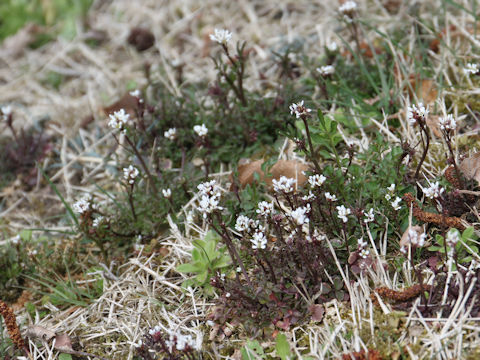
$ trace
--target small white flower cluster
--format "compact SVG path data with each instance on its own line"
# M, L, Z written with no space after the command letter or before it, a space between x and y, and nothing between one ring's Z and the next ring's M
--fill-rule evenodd
M336 206L336 207L338 214L338 218L342 220L345 223L349 222L347 216L351 214L351 212L350 208L347 208L343 205L339 206Z
M432 199L438 198L443 193L445 189L442 186L441 188L438 181L437 181L428 188L422 188L423 191L426 197Z
M310 201L315 199L316 198L315 194L312 193L312 191L308 191L310 192L306 195L302 196L302 200L305 201Z
M137 90L131 91L128 93L133 97L134 97L138 99L139 103L143 103L144 101L141 97L141 93L139 89L135 89Z
M416 247L423 247L425 244L426 234L424 233L420 234L415 230L411 228L409 228L407 238L407 242L411 244Z
M401 206L399 205L402 200L401 198L397 196L394 201L391 202L391 205L395 211L397 211L401 209Z
M304 207L299 207L289 213L289 216L294 220L297 225L301 226L301 225L309 223L309 219L307 215L311 210L310 205L311 204L308 204Z
M215 28L214 30L214 34L210 34L210 39L219 43L220 44L225 45L231 40L232 34L232 33L227 30L223 29L219 29Z
M313 187L319 187L325 182L326 178L324 175L315 174L310 176L309 175L308 181L312 188Z
M278 192L290 193L294 191L293 187L296 183L296 180L292 178L286 178L288 177L282 175L279 180L273 179L272 182L275 191Z
M388 192L385 195L385 199L388 201L390 201L394 195L396 185L393 183L388 187L387 188ZM391 203L392 208L397 211L401 209L401 207L399 204L402 199L400 197L396 196L396 197Z
M236 220L235 229L240 232L247 232L252 229L254 232L252 239L249 240L252 244L252 249L265 249L268 241L265 235L265 230L264 226L262 226L258 220L253 220L244 215L239 215ZM272 205L272 211L273 209L273 203ZM263 203L270 204L265 202Z
M124 109L120 109L119 111L113 112L115 113L109 115L110 120L109 121L108 126L115 129L118 129L125 133L126 131L126 127L128 123L130 115L126 113Z
M334 41L331 42L327 44L327 49L332 52L333 52L337 51L338 47L337 43Z
M0 109L2 113L2 118L3 120L7 120L12 113L12 107L8 105L6 106L2 106Z
M167 197L167 199L171 197L172 193L170 188L166 188L168 189L162 189L162 194L166 199Z
M446 236L446 242L450 247L454 248L461 238L459 231L457 229L451 228L453 229L450 229Z
M333 202L337 201L337 199L336 195L333 194L333 195L329 192L325 192L325 196L327 200Z
M387 188L388 192L385 196L385 198L388 202L389 201L394 193L396 185L393 183L388 187Z
M322 66L316 69L321 75L325 77L331 75L335 72L335 70L334 66L330 65L325 65L327 66Z
M85 195L80 199L72 205L72 207L74 211L80 214L84 214L86 212L90 210L94 210L97 208L96 204L92 203L92 196L90 195Z
M254 222L253 220L244 215L239 215L237 218L235 226L235 229L240 232L248 231L252 226Z
M183 335L179 332L169 331L169 339L165 341L165 345L168 347L170 352L175 348L179 351L182 351L189 348L196 350L200 350L200 344L196 341L195 341L191 335Z
M366 250L367 245L367 242L362 240L364 239L363 238L359 238L358 240L358 244L359 256L365 259L367 258L370 253L370 252L367 248Z
M195 125L193 129L196 134L201 137L202 137L206 136L208 132L208 128L204 125L206 124L201 124L203 125Z
M259 215L263 216L267 216L273 213L274 207L273 202L272 202L263 201L258 203L258 208L256 211Z
M309 114L312 110L304 106L304 102L303 100L300 102L291 104L289 108L292 115L295 114L296 118L305 117L303 116L308 116Z
M176 128L171 128L164 132L164 137L172 141L176 139L176 137L177 133Z
M99 216L95 218L92 222L92 226L96 228L103 222L104 218L103 216Z
M126 181L131 185L135 184L135 180L139 174L139 170L135 167L131 165L130 164L128 168L123 168L123 176Z
M479 68L479 64L467 63L465 68L463 70L464 74L468 75L470 74L474 75L478 73L480 69Z
M350 13L356 10L358 6L356 2L354 1L346 1L338 9L340 13L346 14Z
M412 106L407 108L407 120L413 125L419 120L420 120L424 121L429 112L428 108L424 108L426 107L421 103L417 104L419 105L412 104Z
M262 231L256 231L253 236L253 237L250 241L252 244L252 249L265 249L267 244L267 239L265 235Z
M216 210L223 210L223 207L219 206L219 201L221 196L220 189L215 180L211 180L211 181L199 184L197 187L200 193L199 207L199 211L203 213L203 217L206 218L207 214L209 214Z
M456 128L456 122L452 114L448 114L445 118L441 117L439 118L440 128L442 130L446 131L446 132L450 131L454 131Z
M366 224L375 220L374 214L374 210L375 209L371 208L370 209L368 212L364 213L365 219L364 218L364 223Z
M17 235L10 239L12 243L16 245L20 243L21 239L20 235L17 234Z

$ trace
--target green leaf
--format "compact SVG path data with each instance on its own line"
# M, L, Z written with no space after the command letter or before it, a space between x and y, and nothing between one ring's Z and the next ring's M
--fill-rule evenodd
M291 353L290 350L290 346L287 340L287 338L285 334L281 333L277 335L276 340L276 344L275 348L278 356L283 360L284 360L288 359Z
M199 273L196 277L197 281L201 283L202 284L206 282L209 274L208 270L204 270L204 271Z
M62 353L60 355L59 353L58 360L72 360L72 356L70 354Z
M472 235L474 234L474 229L473 227L469 227L463 231L462 235L462 239L465 243L466 242L471 239L472 239Z
M200 271L202 269L197 265L194 264L196 263L186 263L184 264L179 265L176 267L176 271L184 273L196 273Z
M263 349L260 344L257 340L253 341L249 341L241 350L242 360L255 360L259 358L263 358L264 357L264 353Z

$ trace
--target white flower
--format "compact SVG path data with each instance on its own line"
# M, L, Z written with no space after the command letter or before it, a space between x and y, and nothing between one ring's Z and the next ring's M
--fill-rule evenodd
M412 106L407 108L407 118L411 125L415 124L418 120L425 120L425 118L428 114L429 112L428 108L425 108L423 104L421 102L417 105L412 104Z
M346 2L342 4L339 8L339 12L343 13L344 14L350 13L356 10L358 6L356 2L354 1L346 1Z
M223 29L219 29L215 28L214 32L216 32L214 34L210 34L210 39L219 43L220 44L225 45L231 40L232 34L232 33L227 30Z
M395 200L392 202L391 203L391 204L393 208L393 209L397 211L401 209L401 206L399 204L402 199L401 198L397 196Z
M374 210L375 209L371 208L370 209L368 212L364 214L365 216L364 223L366 223L373 222L374 220Z
M465 68L463 70L464 74L468 75L471 74L477 74L479 71L479 64L467 63Z
M249 230L250 227L253 221L251 219L244 215L239 215L237 218L235 226L235 229L240 232L246 231Z
M169 198L171 197L172 193L170 188L166 188L168 189L162 189L162 193L164 197L168 199Z
M370 252L370 251L366 249L362 249L359 254L360 256L361 257L365 259L366 258L367 258Z
M199 203L199 208L198 210L203 213L203 217L206 218L207 214L209 214L216 210L223 210L223 207L219 206L219 196L220 194L212 196L205 195L202 195L200 200Z
M12 112L12 107L9 105L5 105L7 106L2 106L1 111L2 109L2 113L6 119Z
M301 200L308 201L312 200L316 198L315 194L313 194L310 190L308 194L303 196Z
M126 181L131 185L135 183L135 180L136 178L139 174L139 170L135 167L131 165L130 164L128 168L123 168L123 176Z
M140 98L141 94L139 89L135 89L137 90L131 91L130 90L129 94L134 97Z
M260 232L255 232L252 239L250 241L252 244L252 249L264 249L266 248L267 240L264 233L259 231Z
M338 218L343 219L341 220L345 223L348 221L347 216L351 214L351 210L343 205L336 207L338 214Z
M441 187L440 186L438 181L437 181L428 188L422 188L423 191L426 197L433 199L440 197L440 196L444 191L445 189Z
M451 247L455 247L455 246L460 240L461 239L459 231L457 229L451 228L447 234L446 239L447 244Z
M274 208L273 203L274 202L261 201L263 202L258 203L258 209L255 211L262 216L266 216L271 214L272 213Z
M220 192L220 188L216 182L216 180L210 180L212 181L205 182L198 185L197 188L201 194L210 195L212 195Z
M328 192L326 192L325 195L326 199L332 202L338 201L337 200L337 199L336 195L333 195Z
M283 192L288 193L293 192L293 185L297 184L296 183L296 180L292 178L288 178L282 175L279 180L273 179L272 182L275 191L278 192Z
M302 100L301 102L297 103L293 103L289 108L292 115L295 114L296 118L299 118L303 116L307 116L312 110L304 106L304 101Z
M331 42L327 44L327 49L332 52L335 52L338 48L338 46L336 42L334 41Z
M440 119L439 117L440 128L441 130L450 131L450 130L453 131L456 129L456 122L452 114L448 114L445 118L441 117Z
M358 241L358 248L361 249L366 247L367 246L367 242L362 239L364 238L359 238Z
M83 214L88 211L96 208L96 204L92 204L92 199L91 195L85 195L80 199L72 205L73 210L79 214Z
M140 348L141 347L143 343L142 340L139 340L138 343L137 342L134 346L137 348Z
M164 132L164 137L170 140L175 140L177 133L176 128L171 128Z
M113 127L111 128L122 130L124 133L126 130L126 126L128 123L130 114L126 113L124 109L120 109L119 111L113 112L115 113L109 115L110 120L108 124L108 126Z
M325 182L326 178L324 175L315 174L310 176L309 175L308 181L312 188L313 187L319 187Z
M425 244L426 233L419 234L414 228L409 228L407 236L407 242L417 247L423 247Z
M307 215L310 211L311 210L310 205L311 204L308 204L304 207L300 207L290 212L290 217L295 221L297 225L302 225L308 223L309 223L309 219Z
M334 66L330 65L325 65L327 66L322 66L316 69L322 76L327 76L333 74L335 70Z
M385 195L385 199L388 201L390 201L394 193L395 189L395 184L391 184L388 188L387 186L388 193Z
M215 210L223 210L223 207L219 206L219 200L221 195L219 186L217 185L215 179L207 182L199 184L197 187L200 193L199 207L199 211L203 213L204 218L209 214Z
M104 217L103 216L99 216L93 220L92 225L93 227L97 227L101 224L104 219Z
M208 132L208 128L204 125L206 124L201 124L203 125L195 125L193 129L198 136L202 137L206 136Z
M21 239L20 235L17 234L17 235L12 238L11 237L11 242L16 245L17 243L18 245Z

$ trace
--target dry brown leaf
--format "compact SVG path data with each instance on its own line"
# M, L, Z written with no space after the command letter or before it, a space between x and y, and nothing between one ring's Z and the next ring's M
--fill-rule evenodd
M401 240L400 241L400 247L407 247L410 243L409 229L415 231L418 235L419 236L423 234L424 232L422 227L418 225L417 225L407 228L407 229L402 236Z
M240 185L242 188L249 184L253 183L255 178L253 174L258 173L261 181L265 181L268 187L272 189L272 179L278 179L282 176L286 176L288 178L293 178L297 180L297 185L302 186L306 183L307 177L302 173L310 168L305 164L298 161L290 160L280 160L271 167L270 172L272 176L266 177L261 168L264 161L263 159L238 166L238 178Z
M54 344L55 349L60 350L58 351L69 352L74 351L72 345L72 343L70 337L66 334L61 334L56 336L55 340L55 346Z
M104 108L103 110L106 115L112 114L117 111L123 109L132 117L136 117L137 112L138 108L138 99L128 93L126 93L123 97L113 104L109 106Z
M470 180L472 179L476 180L479 185L480 185L480 152L478 152L463 160L459 165L459 169L465 177L466 178Z
M312 321L317 322L321 322L325 313L325 309L324 309L323 305L319 304L314 304L309 307L309 311L310 310L312 316L311 317Z
M56 334L55 332L42 326L38 325L33 325L29 327L28 328L25 334L27 338L34 339L40 339L46 341L48 341L54 338L55 338Z

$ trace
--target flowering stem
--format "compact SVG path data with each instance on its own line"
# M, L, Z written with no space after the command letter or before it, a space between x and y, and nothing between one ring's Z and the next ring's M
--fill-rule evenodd
M133 194L134 182L133 185L132 183L128 192L128 199L132 214L135 221L137 221L137 217L135 212L133 200Z
M418 180L419 172L428 152L430 137L428 132L425 128L423 123L420 123L421 130L422 130L421 134L424 133L426 138L426 145L425 143L422 135L422 143L424 144L424 148L422 156L416 170L414 178L415 182Z
M230 55L226 44L222 44L222 47L227 57L231 63L234 68L237 75L237 86L235 86L229 77L224 72L224 77L229 84L244 107L246 107L247 103L245 98L243 86L244 62L242 54L240 53L240 57L239 61L235 61ZM240 63L240 67L238 67L238 62Z
M225 241L228 250L232 259L237 262L237 266L241 268L243 274L250 288L253 289L253 286L251 282L245 267L242 260L235 247L226 227L221 218L219 214L217 214L220 225L222 232L213 224L213 218L210 222L213 228ZM238 276L237 279L238 281Z
M445 134L445 140L450 153L455 171L456 176L460 184L461 189L465 189L465 187L459 170L457 166L457 164L453 150L451 146L451 139L449 135L447 134Z
M310 159L313 163L318 174L321 174L321 170L319 165L316 159L316 157L312 141L311 142L311 137L307 120L307 116L301 116L302 119L305 127L307 138L309 145L310 149L309 154Z
M143 159L143 158L136 147L127 135L125 135L125 138L127 142L132 149L139 160L141 164L143 169L147 175L154 191L154 196L158 198L158 191L155 184L153 177L150 172L146 164Z

